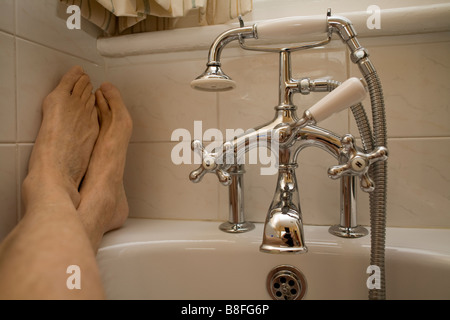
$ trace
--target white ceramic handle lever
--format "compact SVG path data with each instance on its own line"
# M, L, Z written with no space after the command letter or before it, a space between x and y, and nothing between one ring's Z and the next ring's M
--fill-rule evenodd
M290 38L297 38L302 35L307 35L311 34L324 33L328 33L328 23L326 15L322 16L300 16L269 20L259 22L255 24L255 27L258 39L266 40Z
M333 114L339 112L363 101L366 96L366 89L360 79L356 78L350 78L344 82L337 88L327 95L308 110L317 123L329 117Z

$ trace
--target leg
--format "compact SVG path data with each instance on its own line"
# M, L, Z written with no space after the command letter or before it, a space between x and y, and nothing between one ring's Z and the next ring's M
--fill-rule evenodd
M123 185L123 174L127 149L132 129L132 121L118 90L109 83L104 83L96 93L96 98L100 120L100 132L92 154L88 169L80 190L81 201L78 210L95 252L97 250L104 233L121 226L124 222L128 215L128 205Z
M103 292L94 252L84 227L76 210L80 200L78 189L81 180L85 173L99 130L95 100L89 78L80 67L73 67L62 79L59 85L43 102L43 118L40 130L33 149L29 164L29 171L22 187L22 194L25 207L25 215L16 227L0 245L0 299L42 299L103 298ZM81 290L68 290L66 283L68 278L67 269L70 265L78 265L81 270Z

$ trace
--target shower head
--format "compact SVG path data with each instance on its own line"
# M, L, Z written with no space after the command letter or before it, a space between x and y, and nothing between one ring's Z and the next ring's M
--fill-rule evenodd
M213 92L220 92L232 90L236 87L236 83L228 75L224 74L219 64L208 64L205 72L201 75L191 82L191 87L195 89L204 91Z
M215 39L209 50L207 68L204 73L191 82L191 87L199 90L211 92L221 92L234 89L236 86L235 82L228 76L224 74L221 68L220 56L223 49L226 45L232 41L247 38L255 38L255 33L254 26L246 27L235 28L224 32Z

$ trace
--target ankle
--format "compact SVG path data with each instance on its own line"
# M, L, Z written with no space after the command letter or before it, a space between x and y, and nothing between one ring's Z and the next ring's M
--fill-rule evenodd
M66 203L70 200L70 204L77 208L80 202L80 196L77 189L69 182L57 175L52 175L32 172L27 175L22 184L22 195L23 201L26 207L35 204Z

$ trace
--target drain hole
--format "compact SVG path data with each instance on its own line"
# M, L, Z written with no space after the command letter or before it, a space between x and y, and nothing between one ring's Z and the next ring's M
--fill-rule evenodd
M299 270L292 266L282 265L275 268L268 274L267 281L267 288L270 295L274 300L301 300L306 292L306 281L304 276Z

